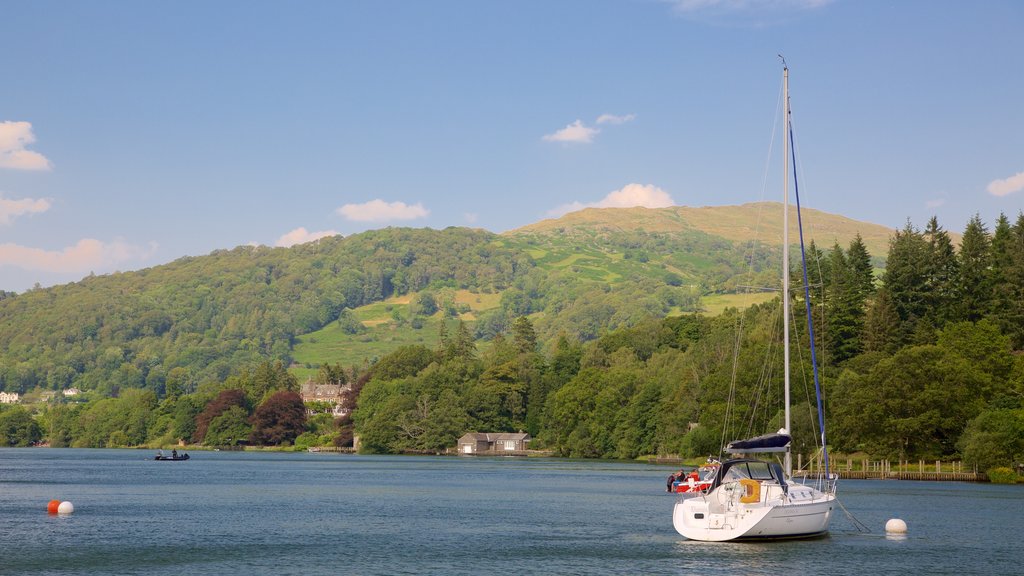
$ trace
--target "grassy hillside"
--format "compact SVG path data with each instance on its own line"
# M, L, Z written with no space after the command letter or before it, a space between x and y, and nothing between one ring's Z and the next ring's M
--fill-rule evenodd
M512 237L533 234L557 234L578 237L594 237L626 232L668 233L679 234L697 231L733 242L744 243L757 242L769 245L782 245L782 204L773 202L760 202L736 206L647 208L590 208L568 214L560 218L546 220L503 233ZM845 248L858 232L872 256L882 259L887 254L889 238L895 231L880 225L857 221L841 216L804 207L803 216L805 237L808 241L812 239L823 249L831 247L836 240ZM796 207L790 206L790 233L793 244L798 241Z

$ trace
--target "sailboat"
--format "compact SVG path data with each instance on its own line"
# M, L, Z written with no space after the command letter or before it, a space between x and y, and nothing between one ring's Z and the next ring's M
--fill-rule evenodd
M789 164L793 139L789 93L789 71L783 59L784 162L783 183L784 190L782 288L783 323L785 427L778 432L729 443L723 451L736 457L721 462L709 487L698 495L679 496L674 505L673 524L678 533L689 539L703 541L757 540L808 538L826 535L836 501L836 477L829 472L821 396L814 349L813 326L810 321L810 305L807 292L806 263L804 267L805 298L810 333L812 363L815 367L815 381L824 470L812 485L794 481L792 474L790 398L789 293ZM803 240L794 152L794 184L802 255ZM758 457L770 453L783 454L783 463Z

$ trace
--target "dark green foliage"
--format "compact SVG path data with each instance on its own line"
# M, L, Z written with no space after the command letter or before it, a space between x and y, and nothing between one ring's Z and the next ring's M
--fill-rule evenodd
M987 230L977 214L969 222L964 232L958 257L959 271L956 296L957 302L957 319L976 321L985 316L991 308L993 299L993 289L991 268L992 264L991 243Z
M909 343L919 323L928 313L928 262L929 246L923 235L908 222L904 229L896 233L891 241L885 272L883 276L883 283L894 308L898 322L894 327L896 334L895 340L901 345Z
M995 409L984 411L970 422L959 442L958 446L966 462L980 470L986 470L995 466L1024 463L1024 409Z
M212 446L234 446L240 444L250 436L252 429L249 423L249 415L245 409L237 405L232 405L211 420L203 439L204 444Z
M27 410L20 406L0 408L0 446L18 446L22 447L29 446L41 440L42 434L40 427Z

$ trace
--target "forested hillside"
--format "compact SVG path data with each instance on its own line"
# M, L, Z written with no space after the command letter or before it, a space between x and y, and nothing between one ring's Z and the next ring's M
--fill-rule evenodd
M716 454L722 440L779 426L780 400L771 383L779 379L781 326L778 297L764 304L764 293L716 317L700 314L703 296L729 292L776 288L778 248L769 241L738 243L703 231L649 231L641 225L606 224L613 212L575 228L517 231L501 236L482 231L387 229L285 249L241 247L142 271L95 278L0 299L0 384L29 402L0 411L0 429L10 446L45 439L55 445L98 446L163 445L181 440L206 444L350 444L358 434L364 451L442 451L465 431L529 431L541 445L568 456L629 458L644 454ZM922 231L909 224L889 240L883 271L855 229L847 240L809 246L809 280L833 444L839 449L889 457L932 458L960 455L982 467L1024 459L1024 219L1022 214L1014 224L1001 215L991 232L977 216L968 223L958 242L933 219ZM321 382L349 385L345 402L352 414L336 419L325 413L306 419L297 399L297 370ZM809 397L797 391L796 429L801 451L811 452ZM83 394L43 401L44 395L73 387ZM794 360L801 372L809 379L809 357ZM796 336L806 339L802 321L792 320Z

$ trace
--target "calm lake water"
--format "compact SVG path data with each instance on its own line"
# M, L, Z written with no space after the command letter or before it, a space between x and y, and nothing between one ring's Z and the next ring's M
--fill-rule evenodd
M1024 486L886 481L847 481L840 483L840 501L873 532L862 535L840 509L834 518L830 537L811 541L713 544L687 541L676 534L671 523L673 497L663 491L669 468L645 464L537 459L382 457L300 453L194 452L188 462L155 462L150 451L126 450L0 449L0 574L212 574L216 575L459 574L815 574L1024 574ZM903 518L911 531L904 540L884 536L886 519ZM76 511L70 516L48 516L45 505L52 499L72 501Z

